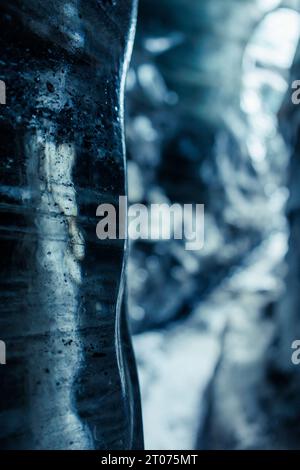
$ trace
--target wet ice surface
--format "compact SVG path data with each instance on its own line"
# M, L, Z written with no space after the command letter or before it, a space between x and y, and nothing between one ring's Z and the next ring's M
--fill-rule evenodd
M23 1L17 2L1 1L0 32L1 58L1 77L9 85L7 105L1 108L0 146L1 178L1 214L0 235L1 253L0 332L7 345L9 367L1 367L0 410L0 447L4 449L137 449L143 445L134 365L122 308L124 240L102 242L96 238L96 209L102 201L114 203L125 191L125 160L123 140L123 83L133 38L135 1L102 0L89 2L50 0L46 2Z

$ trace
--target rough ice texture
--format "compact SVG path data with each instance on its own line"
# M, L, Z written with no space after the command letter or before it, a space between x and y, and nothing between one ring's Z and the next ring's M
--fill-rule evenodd
M124 241L104 242L96 239L96 207L103 202L117 202L119 194L125 194L125 174L123 128L123 82L131 47L134 24L135 0L46 1L1 1L0 20L1 79L7 83L7 105L1 108L0 128L1 172L0 180L1 202L0 208L1 272L0 333L7 346L7 366L1 367L0 408L0 447L6 449L127 449L142 447L142 436L138 386L122 298L124 289Z

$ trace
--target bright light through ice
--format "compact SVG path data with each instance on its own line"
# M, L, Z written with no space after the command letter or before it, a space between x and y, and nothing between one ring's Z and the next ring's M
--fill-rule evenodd
M245 50L243 62L243 84L241 96L241 108L248 115L249 129L247 145L250 157L255 163L262 162L268 155L268 149L272 147L269 140L274 138L274 131L277 127L277 119L276 115L284 97L288 86L289 72L297 47L300 30L300 15L296 11L286 8L280 8L266 15L254 32ZM268 171L267 166L260 166L262 171ZM275 138L280 139L278 133ZM270 155L274 159L274 154Z
M248 54L257 61L261 62L267 66L275 66L288 69L291 66L298 40L300 31L300 17L297 12L286 8L281 8L266 16L257 29L248 48Z

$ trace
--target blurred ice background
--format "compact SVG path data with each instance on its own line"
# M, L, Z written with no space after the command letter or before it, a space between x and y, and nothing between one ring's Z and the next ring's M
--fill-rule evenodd
M263 412L267 403L254 399L264 378L275 330L274 308L283 292L288 235L285 207L288 197L287 168L290 155L278 126L278 112L289 87L290 73L299 38L300 28L298 0L140 0L140 6L136 42L127 82L127 114L128 186L130 203L205 203L205 244L203 250L197 252L185 251L183 241L131 242L128 268L129 310L140 377L146 449L240 448L269 448L272 434L269 415Z

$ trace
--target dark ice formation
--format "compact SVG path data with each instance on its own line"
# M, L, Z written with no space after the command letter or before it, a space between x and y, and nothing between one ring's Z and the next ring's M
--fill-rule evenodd
M1 263L0 339L6 343L7 364L0 367L0 449L122 449L141 448L143 444L138 386L130 339L127 328L124 295L124 240L101 241L96 238L96 207L103 202L118 204L118 195L125 195L125 172L123 126L123 84L132 45L135 19L135 0L48 0L3 0L0 7L0 78L6 85L6 105L1 105L0 127Z

